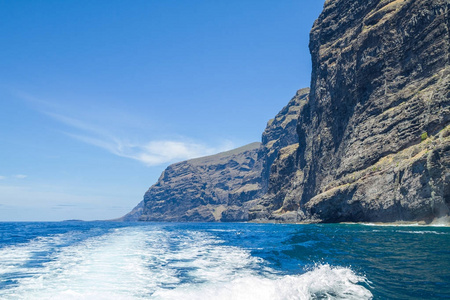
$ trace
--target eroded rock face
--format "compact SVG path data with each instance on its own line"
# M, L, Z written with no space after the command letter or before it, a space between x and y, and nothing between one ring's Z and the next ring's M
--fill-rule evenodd
M255 166L260 143L254 143L249 145L230 151L211 156L185 161L171 165L163 172L157 183L152 186L144 196L142 212L138 220L143 221L200 221L204 222L221 221L223 213L226 220L230 219L230 213L225 213L228 209L232 211L241 208L244 203L258 196L261 190L261 169ZM240 214L231 219L235 221L247 219L247 214Z
M123 219L150 221L237 221L250 220L266 222L360 222L427 221L450 214L450 69L449 0L327 0L322 13L311 30L310 48L313 66L310 91L306 89L300 90L284 109L269 123L263 134L261 147L257 144L214 156L183 162L169 166L158 181L145 195L144 200Z
M144 200L140 203L129 213L118 220L127 221L178 221L221 222L248 221L248 210L254 205L255 201L267 192L270 168L280 149L298 141L296 130L300 108L306 103L309 93L309 88L299 90L286 106L269 122L262 136L262 143L256 143L231 151L207 157L185 161L171 165L163 173L156 184L151 187L144 196Z
M274 119L269 120L265 129L262 135L262 144L259 156L259 160L262 164L262 185L264 193L267 192L269 184L269 178L272 165L276 158L280 149L290 145L298 143L297 126L298 117L301 110L308 100L310 89L308 88L304 88L299 90L298 90L296 94L282 110L276 115Z
M336 0L326 1L323 12L313 26L310 43L313 66L310 99L301 109L298 125L299 144L298 150L274 162L268 193L250 212L251 219L286 221L317 221L322 222L363 221L427 220L449 213L449 140L446 133L450 122L449 5L448 0ZM390 158L393 164L385 164Z

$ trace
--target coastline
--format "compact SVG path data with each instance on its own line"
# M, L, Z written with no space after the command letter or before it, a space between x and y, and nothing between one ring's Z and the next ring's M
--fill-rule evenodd
M299 225L322 224L333 224L356 225L375 226L398 227L450 227L450 216L442 216L444 217L437 218L430 222L423 221L401 221L401 220L393 222L346 222L328 223L316 222L312 221L292 222L293 223L287 222L282 222L275 220L255 220L249 221L246 223L261 224L294 224Z

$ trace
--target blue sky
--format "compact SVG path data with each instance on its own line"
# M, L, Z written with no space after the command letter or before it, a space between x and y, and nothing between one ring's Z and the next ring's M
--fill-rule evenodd
M122 216L142 200L143 195L170 163L219 152L260 140L261 134L269 120L288 102L298 89L309 86L311 65L308 47L309 32L323 5L323 1L291 0L270 1L258 0L147 0L143 1L23 0L18 1L0 0L0 146L0 221L55 221L67 219L107 219Z

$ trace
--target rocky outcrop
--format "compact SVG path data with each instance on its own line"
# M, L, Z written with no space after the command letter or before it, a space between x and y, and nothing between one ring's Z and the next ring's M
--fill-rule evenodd
M233 151L171 165L163 173L157 183L150 188L139 205L123 219L149 221L239 221L248 220L266 222L362 222L429 221L450 214L450 67L449 0L327 0L322 13L312 28L310 43L312 62L311 90L299 90L296 95L274 119L269 121L262 137L262 144L253 144Z
M256 143L224 153L177 163L170 166L164 171L157 183L150 188L145 195L143 200L128 214L117 220L126 221L193 221L212 222L216 221L227 222L248 220L248 211L254 204L254 200L264 195L267 191L270 167L277 156L279 150L286 146L296 143L298 139L296 131L300 108L306 103L309 93L309 88L299 90L284 108L269 122L262 136L262 143Z
M296 94L282 110L276 115L274 119L269 120L265 129L262 135L262 143L259 155L259 160L262 165L262 185L264 194L268 190L270 173L271 167L277 156L280 149L290 145L298 143L297 127L297 123L300 111L308 101L310 89L308 88L305 88L298 90Z
M261 191L261 169L256 164L260 143L254 143L249 145L230 151L206 157L185 161L171 165L163 172L158 181L145 193L139 218L140 221L200 221L209 222L213 221L246 220L248 215L235 212L242 208L244 203L257 197Z
M427 220L449 214L450 201L449 186L450 175L448 125L450 121L449 4L447 0L336 0L326 2L322 13L311 30L310 48L313 66L309 101L301 109L298 124L298 146L280 152L272 167L268 192L249 213L252 220L295 222L300 221L334 222L345 221L374 221Z
M419 144L407 148L394 154L387 155L368 168L349 174L336 182L336 186L327 187L326 191L314 197L303 206L304 219L323 222L349 222L365 221L382 222L405 221L421 221L430 222L434 219L448 215L450 204L450 149L449 126L437 136L428 139Z

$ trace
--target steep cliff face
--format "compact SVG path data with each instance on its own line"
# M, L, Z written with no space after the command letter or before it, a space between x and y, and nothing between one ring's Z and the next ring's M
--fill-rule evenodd
M297 122L300 111L308 101L310 89L308 88L305 88L298 90L296 94L282 110L275 116L275 118L268 121L267 126L262 135L262 143L259 155L259 160L262 165L262 186L264 194L268 190L270 173L271 167L278 154L279 150L287 146L298 143L297 126Z
M336 0L326 2L322 13L313 26L310 43L313 67L309 102L301 108L298 124L299 146L286 151L274 162L267 195L252 210L249 218L262 220L335 222L340 221L373 221L426 220L449 214L450 200L449 186L450 172L448 125L450 120L449 5L448 0Z
M123 219L149 221L241 221L246 220L283 222L404 221L422 220L427 221L450 214L450 67L449 0L327 0L322 13L312 28L310 46L312 65L311 89L299 90L296 95L274 119L269 121L262 137L262 144L254 144L229 152L170 165L155 185L150 188L139 205Z
M261 169L255 166L260 143L255 143L230 151L211 156L185 161L171 165L163 172L158 181L144 194L143 207L138 220L143 221L204 221L209 222L222 220L222 215L228 210L235 211L242 207L244 203L256 197L261 190L260 180ZM247 219L246 215L235 212L233 220Z
M248 220L248 209L254 205L254 200L264 195L267 191L270 168L280 149L297 142L298 138L296 131L300 108L307 102L309 88L299 90L286 106L269 122L262 136L262 143L256 143L224 153L177 163L170 166L164 171L157 183L150 188L145 195L143 200L129 213L118 220L125 221L204 221L209 222L218 221L227 222Z

